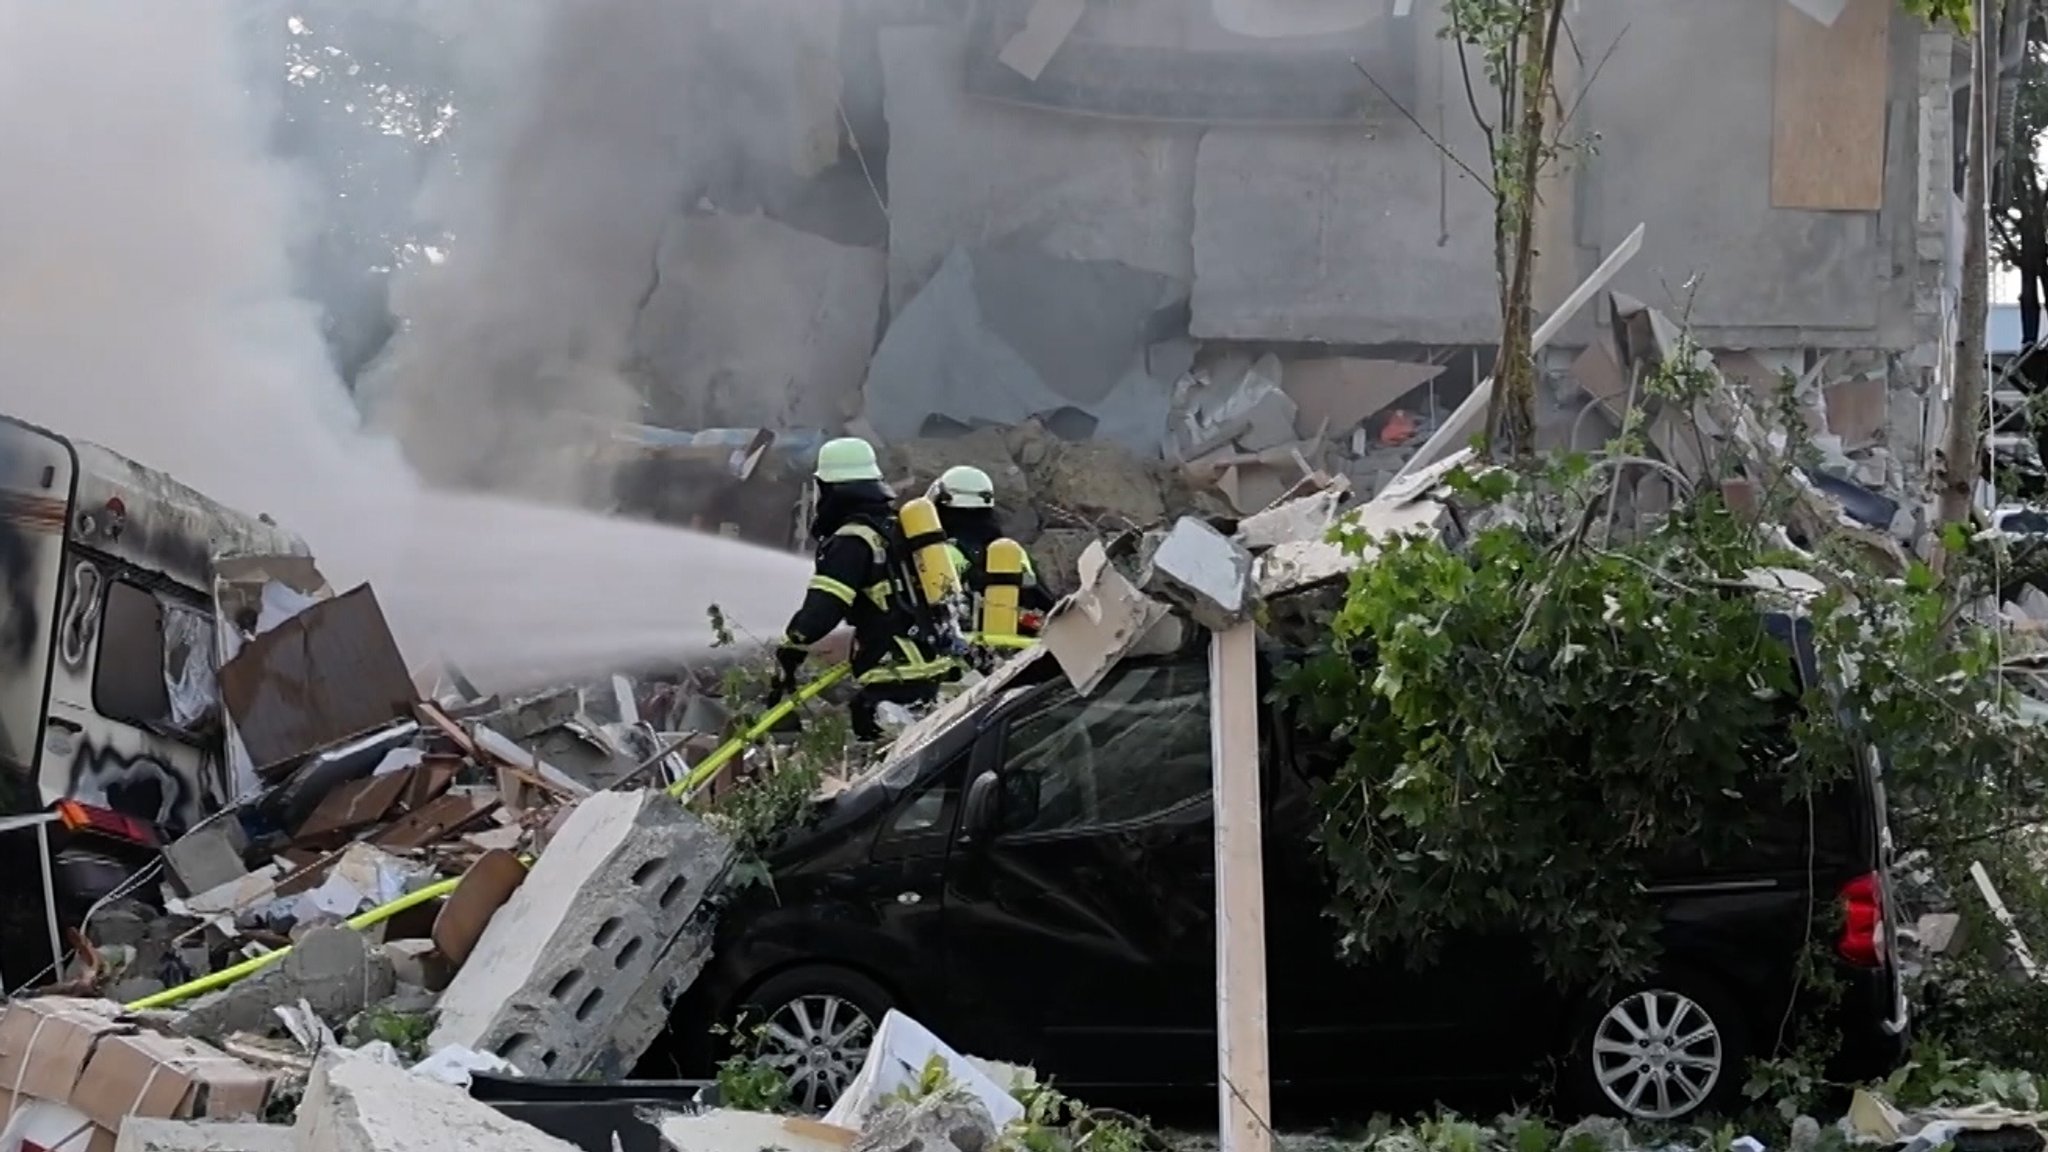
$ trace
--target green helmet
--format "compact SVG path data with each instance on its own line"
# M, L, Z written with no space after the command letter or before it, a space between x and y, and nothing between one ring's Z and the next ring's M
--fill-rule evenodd
M982 470L968 465L959 465L948 469L935 480L925 495L937 506L967 509L992 508L994 492L992 479Z
M859 437L841 437L829 441L820 446L815 472L816 479L822 483L843 483L863 481L880 481L882 477L874 447Z

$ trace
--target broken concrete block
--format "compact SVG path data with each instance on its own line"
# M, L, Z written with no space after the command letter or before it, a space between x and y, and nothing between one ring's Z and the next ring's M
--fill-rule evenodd
M210 822L189 832L164 848L162 852L166 868L182 894L194 895L237 880L248 872L241 855L247 845L240 822L231 816Z
M880 436L892 442L915 439L939 429L1018 424L1035 417L1065 420L1075 439L1116 442L1141 455L1157 456L1164 435L1172 388L1185 364L1152 361L1150 345L1181 334L1185 285L1166 276L1107 261L1067 261L1022 248L962 249L951 251L930 281L894 319L869 365L865 386L865 418Z
M1437 202L1443 187L1438 147L1418 133L1265 127L1212 127L1203 137L1196 162L1192 336L1203 338L1362 344L1424 343L1469 344L1493 340L1500 310L1493 268L1492 200L1467 178L1449 181L1443 226L1419 226L1412 215L1389 206ZM1420 91L1432 91L1446 52L1431 37L1418 37ZM1468 119L1454 122L1446 144L1460 154L1484 155L1483 143Z
M1268 353L1255 362L1235 381L1216 380L1191 414L1181 455L1185 458L1200 455L1227 443L1244 452L1261 452L1295 441L1298 410L1293 400L1281 389L1282 368L1278 357Z
M385 942L379 950L390 964L397 982L435 992L445 989L452 976L452 964L439 954L432 940L416 938Z
M967 48L964 28L910 27L885 29L879 34L888 127L889 303L892 314L901 313L953 248L1020 241L1050 257L1075 261L1112 262L1187 283L1192 273L1190 200L1199 128L1055 115L972 99L963 86Z
M1350 490L1349 484L1341 480L1319 491L1278 504L1239 522L1237 536L1244 548L1253 551L1267 549L1289 541L1319 541L1325 538Z
M510 1118L451 1085L345 1051L329 1051L315 1063L292 1130L300 1152L465 1152L472 1149L489 1149L493 1152L579 1152L574 1146Z
M294 1129L289 1126L248 1122L210 1122L129 1117L122 1122L113 1152L298 1152Z
M1374 553L1370 546L1360 555L1349 555L1340 544L1328 541L1299 541L1280 544L1260 556L1255 571L1255 586L1259 597L1266 599L1342 579L1356 566L1370 561ZM1390 500L1384 495L1340 518L1339 524L1361 528L1374 540L1420 532L1439 532L1448 518L1447 507L1433 499L1401 496Z
M1178 520L1152 556L1150 577L1145 586L1146 592L1182 607L1199 623L1213 631L1224 631L1248 618L1253 606L1252 557L1244 546L1203 521L1189 516Z
M861 380L882 313L887 257L877 250L845 246L758 215L707 214L681 218L665 233L657 259L657 282L636 322L635 345L661 382L657 407L668 421L687 427L834 428L859 409Z
M1927 913L1919 917L1915 929L1921 947L1929 952L1938 954L1947 952L1956 939L1961 923L1961 915L1953 913Z
M182 1036L217 1040L233 1032L272 1033L279 1025L273 1010L305 1000L321 1019L337 1026L369 1005L392 994L396 981L389 961L369 945L365 936L345 926L315 927L295 942L286 958L259 973L192 1002L172 1026Z
M576 1078L601 1067L618 1076L640 1052L625 1053L644 1021L650 987L657 993L694 958L677 947L707 894L721 882L732 861L732 844L660 791L600 792L578 802L516 892L496 913L443 996L431 1046L459 1045L500 1056L529 1074Z

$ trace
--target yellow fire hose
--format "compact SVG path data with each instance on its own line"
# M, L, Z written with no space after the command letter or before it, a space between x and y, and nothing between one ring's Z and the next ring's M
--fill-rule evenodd
M155 993L124 1005L126 1011L139 1011L166 1006L225 987L280 961L293 950L287 946L244 961L178 986ZM365 911L343 922L347 927L357 930L369 928L407 910L451 893L461 881L459 877L442 880L383 905Z
M745 748L768 733L781 720L843 678L851 669L843 662L831 668L767 711L744 731L724 743L667 790L679 798L696 789ZM293 949L288 946L249 959L175 987L158 992L124 1005L131 1012L164 1007L225 987L283 960ZM461 877L446 878L345 920L344 925L355 930L368 929L405 911L453 893ZM1036 641L1017 636L976 636L974 641L992 647L1018 649L1030 647ZM531 858L521 861L531 866Z
M744 749L768 733L799 706L813 698L844 677L851 668L847 663L841 663L832 667L789 697L768 709L752 725L717 748L683 777L667 788L670 795L680 798L693 792Z

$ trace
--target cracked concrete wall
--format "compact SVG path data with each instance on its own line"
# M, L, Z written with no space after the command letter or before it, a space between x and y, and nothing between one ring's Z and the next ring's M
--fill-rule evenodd
M1586 269L1641 221L1648 224L1643 251L1616 279L1612 287L1679 316L1690 297L1691 321L1709 347L1788 346L1906 350L1923 339L1916 323L1913 277L1915 208L1920 196L1921 22L1897 10L1892 18L1882 210L1874 213L1801 211L1772 208L1773 51L1782 0L1727 0L1705 5L1676 0L1599 0L1585 4L1575 27L1588 52L1599 52L1626 28L1626 34L1585 97L1586 126L1600 135L1598 151L1582 168L1579 240Z
M1578 76L1590 78L1573 128L1596 135L1594 152L1575 161L1567 225L1545 253L1550 283L1575 283L1639 223L1648 224L1644 249L1612 286L1691 321L1707 345L1909 350L1929 339L1915 299L1915 208L1921 197L1922 22L1896 11L1890 31L1882 210L1876 212L1800 211L1772 207L1772 132L1780 0L1582 0L1569 16ZM1489 170L1483 139L1473 122L1455 52L1436 35L1444 20L1441 0L1423 0L1409 19L1417 58L1413 123L1398 115L1355 129L1211 128L1202 139L1196 177L1194 328L1196 336L1369 344L1405 340L1439 343L1489 343L1497 331L1490 197L1429 136L1481 174ZM1596 319L1586 311L1563 340L1583 345ZM1470 65L1481 109L1491 107L1476 53Z

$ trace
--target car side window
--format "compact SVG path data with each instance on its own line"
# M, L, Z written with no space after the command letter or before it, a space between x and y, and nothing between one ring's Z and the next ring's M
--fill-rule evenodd
M910 786L883 815L872 848L875 859L898 859L943 855L950 840L962 777L972 752L972 742L944 754L945 765L934 772L926 771L926 762L914 762L904 765L904 780Z
M1130 823L1166 812L1207 794L1210 784L1209 704L1206 661L1125 665L1090 696L1082 697L1063 687L1010 723L1005 735L1000 830L1005 835L1066 833Z

